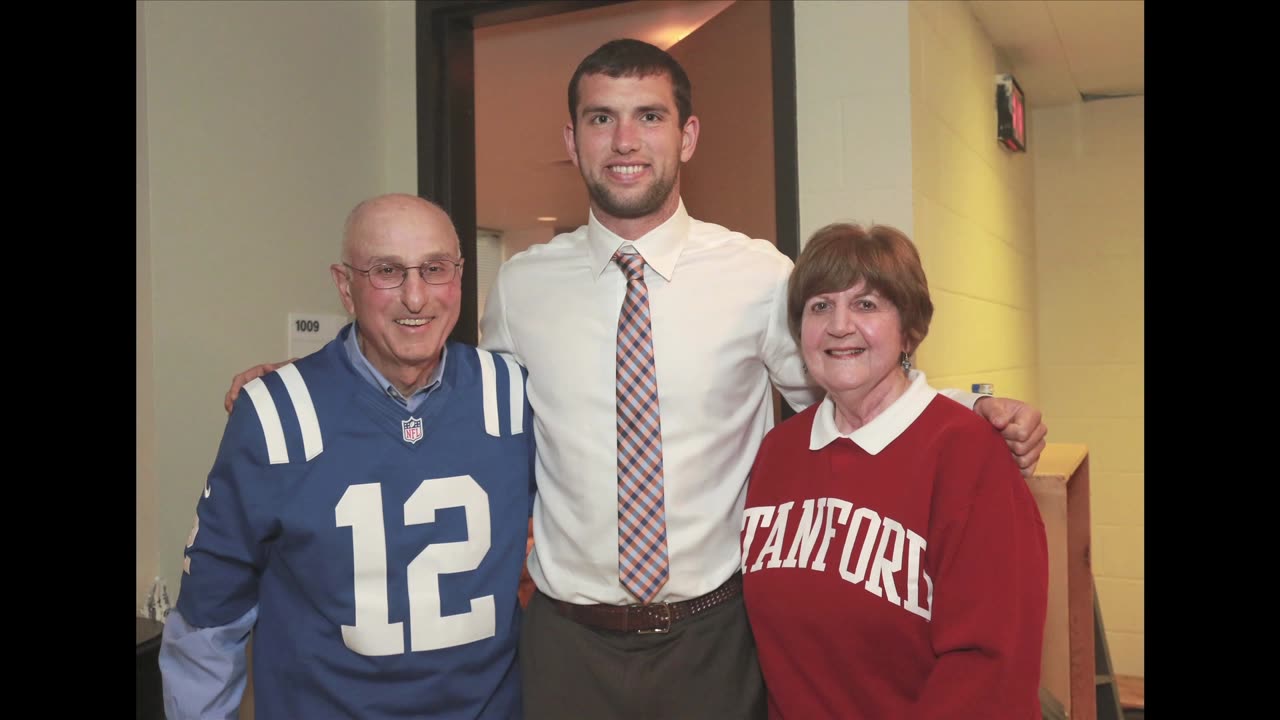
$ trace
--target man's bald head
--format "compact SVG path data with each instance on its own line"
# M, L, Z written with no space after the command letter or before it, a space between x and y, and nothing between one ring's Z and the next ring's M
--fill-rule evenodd
M375 238L380 233L385 233L387 226L396 224L397 219L414 218L424 227L436 226L441 232L446 226L452 238L454 257L461 257L460 244L452 220L439 205L418 196L402 193L392 193L373 197L358 203L349 213L344 224L341 252L341 261L355 265L353 250L358 250L363 240Z

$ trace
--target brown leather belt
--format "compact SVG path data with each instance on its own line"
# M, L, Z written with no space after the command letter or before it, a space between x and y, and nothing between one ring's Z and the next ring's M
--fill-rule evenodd
M735 573L722 585L703 596L675 603L654 603L643 605L574 604L546 596L561 615L578 623L596 628L620 632L649 633L668 633L673 624L711 609L742 594L742 579L740 573Z

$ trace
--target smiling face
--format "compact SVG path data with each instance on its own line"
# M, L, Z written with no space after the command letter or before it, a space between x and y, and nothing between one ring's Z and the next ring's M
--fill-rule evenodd
M410 270L401 286L390 290L373 287L368 276L335 263L330 270L345 307L357 320L361 350L370 363L405 395L423 386L438 364L445 343L459 317L461 290L460 271L449 282L441 285L427 284L416 270ZM358 206L348 220L343 249L343 261L363 271L378 263L393 263L409 268L437 259L460 260L459 243L451 221L443 211L420 198L408 195L389 195L375 198Z
M667 220L679 205L679 166L692 157L698 137L699 121L692 115L681 125L670 75L663 73L639 77L625 76L616 78L601 74L584 74L578 81L578 105L571 123L564 128L566 150L585 181L596 218L610 230L631 240Z
M872 418L906 390L909 382L901 366L902 353L914 353L927 334L934 309L917 249L907 236L891 226L838 223L823 227L814 233L799 256L787 285L787 326L799 347L809 373L817 383L828 391L836 405L838 429L847 432Z
M900 313L895 305L879 293L868 288L865 282L860 282L842 291L815 294L806 301L801 321L801 350L808 372L815 382L830 393L842 395L851 400L885 393L895 397L906 388L907 380L900 364L901 354L906 349Z

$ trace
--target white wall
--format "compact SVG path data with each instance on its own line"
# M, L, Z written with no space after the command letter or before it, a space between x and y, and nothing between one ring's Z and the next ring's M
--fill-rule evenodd
M221 400L233 374L254 364L285 358L287 312L343 313L326 268L337 258L343 218L356 201L386 191L416 192L414 8L412 2L146 2L140 4L138 43L138 494L137 601L141 603L145 580L160 573L174 598L178 589L182 548L191 525L197 496L212 463L225 421ZM154 539L146 541L151 517L155 522Z
M798 149L801 246L816 229L835 221L890 224L911 235L914 227L912 200L910 58L906 3L894 1L847 2L828 0L798 0L795 4Z

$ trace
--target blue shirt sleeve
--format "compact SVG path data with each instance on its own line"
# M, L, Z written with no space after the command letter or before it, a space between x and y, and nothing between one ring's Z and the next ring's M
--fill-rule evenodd
M200 628L190 625L176 608L170 611L165 622L159 654L159 664L162 677L164 708L168 720L207 720L211 718L235 720L247 680L247 665L246 650L250 633L258 617L258 605L254 606L243 615L225 626Z

